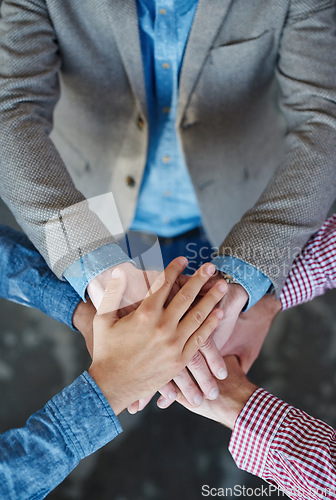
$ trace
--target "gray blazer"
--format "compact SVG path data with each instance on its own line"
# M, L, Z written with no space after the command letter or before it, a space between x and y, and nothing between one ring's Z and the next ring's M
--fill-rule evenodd
M281 288L295 254L322 222L335 196L336 70L335 0L200 0L185 53L180 80L177 129L209 236L222 253L229 253L257 267L271 279L277 291ZM3 0L0 27L0 193L22 227L58 276L81 255L113 239L83 203L75 208L68 208L88 197L112 190L125 228L131 223L145 165L148 134L145 88L135 0ZM281 108L280 120L275 101Z

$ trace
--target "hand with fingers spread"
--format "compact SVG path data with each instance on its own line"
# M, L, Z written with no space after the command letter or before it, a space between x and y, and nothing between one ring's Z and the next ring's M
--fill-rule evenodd
M196 354L188 365L189 366L173 379L190 404L196 405L202 403L201 388L206 398L210 400L218 398L218 390L216 379L221 380L226 378L227 374L227 370L223 360L222 352L223 352L227 343L233 334L238 318L248 299L247 293L242 286L235 284L228 285L225 281L227 291L218 305L221 309L223 313L223 318L213 334ZM166 394L168 389L164 387L164 391L160 391L162 395L158 400L157 404L161 408L167 408L173 401ZM224 283L219 274L208 281L201 291L201 294L208 293L209 289L218 283ZM193 378L197 381L199 388L192 382L188 371L192 374ZM234 350L230 350L230 354L235 354ZM146 402L140 402L142 408ZM241 350L241 353L248 354L248 352ZM213 271L215 274L215 267Z
M182 257L171 262L163 274L155 281L146 297L136 311L119 320L118 311L126 285L126 276L119 270L115 270L105 291L103 299L94 320L93 359L89 372L107 398L116 415L136 400L150 396L174 377L188 364L196 352L205 342L218 325L223 312L215 308L225 293L226 287L221 291L220 282L214 287L194 306L190 309L201 288L209 279L213 273L211 264L204 265L191 277L171 301L168 306L164 307L174 283L186 266L187 260Z

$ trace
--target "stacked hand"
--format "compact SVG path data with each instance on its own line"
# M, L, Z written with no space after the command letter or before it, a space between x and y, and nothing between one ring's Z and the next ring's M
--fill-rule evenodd
M178 394L177 401L191 411L200 415L218 422L226 426L232 430L239 414L251 396L255 391L258 388L247 379L239 364L238 360L236 356L230 356L225 358L229 373L227 379L219 382L219 387L220 393L218 398L214 401L204 399L199 407L194 407L189 404L182 394Z
M135 400L153 394L186 366L196 352L204 343L218 325L224 313L215 306L223 297L227 287L221 288L222 280L208 291L205 296L192 307L194 301L203 286L212 275L212 264L205 264L195 273L174 297L165 309L165 305L175 281L187 265L186 258L178 258L173 261L154 283L146 297L137 309L119 320L118 311L127 283L126 275L120 269L115 269L108 284L93 323L93 361L89 372L107 398L117 415Z
M247 372L259 353L261 347L274 317L281 308L280 302L267 295L246 313L240 313L247 300L247 294L241 286L236 284L228 285L221 280L223 288L223 297L218 304L223 312L223 317L215 332L194 355L186 367L174 377L174 382L170 382L160 389L162 395L157 402L161 408L166 408L175 400L178 389L182 392L191 405L196 406L201 403L203 394L208 399L216 399L218 392L217 380L226 378L227 371L222 357L231 354L237 355L243 370ZM116 267L124 273L125 280L122 298L116 307L119 311L120 318L120 307L127 305L127 312L135 311L147 293L151 283L156 279L156 287L161 286L164 280L164 275L153 271L145 273L136 269L132 264L126 263ZM74 324L84 335L89 352L92 356L92 319L96 310L89 301L86 305L80 304L74 316ZM173 298L190 277L178 275L171 287L166 304L171 302ZM99 292L95 299L96 305L101 302L102 283L108 284L108 278L111 274L111 270L103 273L99 276L101 283L95 282L95 287L91 287L91 293L94 288ZM153 395L129 405L129 411L133 413L144 408ZM219 277L213 276L202 289L198 299L218 281ZM213 275L216 271L212 264L208 264L208 272Z

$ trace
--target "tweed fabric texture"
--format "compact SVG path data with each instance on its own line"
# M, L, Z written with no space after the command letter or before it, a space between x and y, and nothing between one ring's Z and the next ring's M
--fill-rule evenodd
M184 56L180 78L177 129L202 213L204 225L214 245L218 245L224 240L220 253L233 255L256 267L272 280L276 290L280 290L294 258L309 236L320 227L335 196L336 63L335 0L211 0L200 0ZM55 247L60 248L61 258L52 263L49 254L48 224L60 224L59 212L92 196L112 191L125 229L132 222L146 159L148 132L145 90L135 2L131 0L88 0L63 2L52 0L3 0L0 25L0 193L25 231L58 276L82 254L115 239L93 214L74 214L67 230L79 237L75 251L68 251L64 244L64 229L55 229ZM277 96L281 107L282 127L273 101L275 79L278 85Z

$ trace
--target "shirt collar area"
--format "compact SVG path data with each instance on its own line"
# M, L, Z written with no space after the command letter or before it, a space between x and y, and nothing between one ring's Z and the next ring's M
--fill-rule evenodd
M183 15L190 11L192 7L194 7L198 2L198 0L173 0L173 2L174 8L179 15ZM139 4L140 3L151 12L155 12L156 7L161 7L161 3L160 0L138 0ZM162 7L165 7L164 6L165 1L162 2Z

